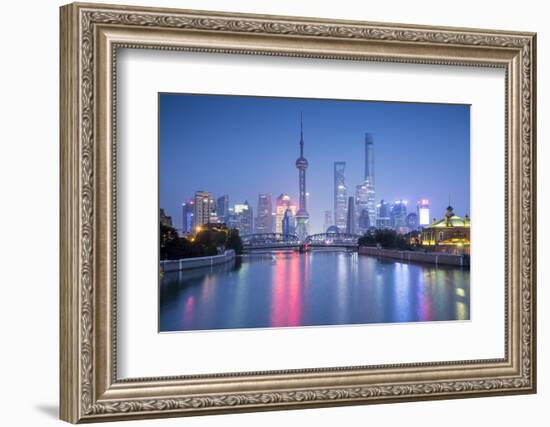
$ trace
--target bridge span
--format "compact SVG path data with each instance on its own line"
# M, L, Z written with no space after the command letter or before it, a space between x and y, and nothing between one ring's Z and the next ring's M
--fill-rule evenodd
M322 233L310 235L301 241L297 235L292 234L272 233L257 233L241 236L243 243L243 247L245 251L268 250L295 250L306 251L317 248L325 248L355 250L358 248L358 240L360 236L355 234L341 233Z

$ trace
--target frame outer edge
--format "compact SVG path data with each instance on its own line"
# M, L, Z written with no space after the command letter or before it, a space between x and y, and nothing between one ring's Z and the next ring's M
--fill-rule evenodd
M86 29L89 21L80 21L82 8L105 11L149 12L162 9L165 13L196 13L200 28L206 31L228 31L217 27L216 17L223 21L228 17L250 19L252 24L271 18L283 19L293 35L312 36L297 25L303 23L328 39L343 39L349 34L333 34L331 28L316 28L327 21L317 22L316 18L266 17L256 15L219 13L79 3L61 7L60 54L60 137L61 141L60 256L60 349L61 419L72 423L189 415L316 407L369 403L382 403L384 399L355 397L356 389L297 390L288 393L271 391L258 395L247 393L190 397L187 401L172 399L158 399L97 401L95 372L96 332L90 323L98 296L94 291L97 278L89 268L96 263L93 239L97 226L94 209L97 204L94 175L96 171L94 109L83 111L82 107L95 102L96 89L87 67L89 58L94 68L94 39L80 38L82 28ZM522 378L502 387L492 382L478 381L468 393L453 389L451 384L443 384L441 390L433 389L437 384L424 384L422 394L409 384L399 385L405 391L387 398L391 402L495 395L532 393L536 391L536 315L535 311L536 273L535 264L536 246L536 178L535 174L536 144L535 114L536 34L495 32L467 29L462 42L452 39L454 28L425 27L428 32L446 31L443 38L425 38L418 32L420 42L427 45L484 44L514 49L531 50L522 58L528 61L527 97L523 105L530 117L521 123L531 136L523 140L525 149L529 151L522 160L528 164L520 168L525 178L519 195L524 197L523 218L527 222L525 257L527 266L524 303L529 315L523 318L526 332L522 349L518 349L520 359L527 361ZM398 41L411 36L416 40L414 26L404 26L406 33L397 35ZM237 32L251 33L257 30L251 26L244 28L238 27ZM267 32L282 33L282 29L267 27ZM353 32L348 35L353 38L362 38L362 33ZM146 18L143 23L131 22L131 25L150 25ZM336 20L334 24L351 24ZM386 24L390 31L395 24ZM107 15L104 21L109 23L111 18ZM89 83L94 92L88 93Z
M531 181L531 193L530 206L531 218L530 218L532 234L531 235L531 302L531 382L532 392L536 394L538 385L537 368L537 280L537 171L537 71L537 33L533 33L531 37L530 48L531 46L531 73L530 77L531 89L531 100L530 109L531 121L530 125L531 129L531 169L530 173Z
M79 266L79 242L78 233L79 227L78 206L79 196L78 179L79 153L78 124L79 120L78 107L78 75L79 71L78 56L78 29L77 8L73 5L60 6L60 37L59 41L60 53L60 100L59 132L60 136L60 241L60 287L59 291L60 311L59 327L60 363L60 397L59 418L70 423L79 422L79 361L80 357L79 346L79 280L78 276Z

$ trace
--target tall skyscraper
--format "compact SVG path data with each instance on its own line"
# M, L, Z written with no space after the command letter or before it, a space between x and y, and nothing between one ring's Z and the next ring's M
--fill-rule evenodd
M324 223L322 232L325 233L326 233L328 228L332 225L333 225L332 212L330 211L325 211L324 214Z
M429 200L427 199L422 199L417 202L417 212L420 226L425 226L430 224L429 202Z
M377 207L378 209L376 223L376 228L391 228L391 221L390 214L391 206L383 200L381 200Z
M347 189L345 183L345 169L346 163L342 161L334 162L334 224L340 232L345 232L347 224Z
M211 219L211 215L214 211L214 200L210 192L202 191L196 191L194 198L195 209L194 218L194 227L209 223Z
M355 234L356 230L356 220L357 220L355 212L355 202L354 197L349 197L348 200L347 221L346 232L349 234Z
M374 225L376 222L375 188L374 143L372 135L366 132L365 137L365 167L364 184L366 187L367 208L369 217L369 222Z
M369 196L368 187L366 183L364 183L356 186L355 195L355 204L357 220L358 231L362 233L367 231L371 224L370 220L369 207Z
M370 219L368 213L369 212L365 209L364 208L358 216L357 227L357 232L361 233L362 234L369 230L370 226L371 228Z
M267 193L258 194L257 217L255 223L255 233L271 233L273 230L272 203L271 194Z
M283 229L282 224L285 213L287 209L290 209L294 217L296 215L297 209L296 205L293 204L288 194L282 194L277 197L276 202L275 228L275 233L283 233Z
M195 208L195 204L194 200L190 200L182 204L182 233L185 235L191 234L195 226L194 220Z
M296 234L302 240L306 238L308 234L308 229L309 215L307 211L306 188L306 170L308 166L308 162L304 155L303 125L302 117L301 116L300 127L300 156L296 161L296 167L299 172L299 208L296 214Z
M222 222L226 223L227 221L227 217L229 214L229 197L227 194L221 196L216 199L216 213L218 218L220 222Z
M287 208L284 214L282 222L282 233L285 235L291 235L296 233L296 218L294 214L290 208Z
M235 228L239 230L240 235L245 235L253 233L253 212L252 208L246 200L243 204L235 204L233 208L233 212L232 217L230 221L231 225L231 228Z
M407 211L407 201L403 200L399 200L394 203L391 210L390 214L391 222L392 227L398 231L404 231L407 225L406 223Z

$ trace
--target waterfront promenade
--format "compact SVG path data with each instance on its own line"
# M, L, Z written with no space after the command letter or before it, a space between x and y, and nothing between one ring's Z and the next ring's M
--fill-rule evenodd
M465 267L469 267L469 256L432 252L407 251L407 250L388 249L366 246L360 246L358 250L359 254L383 258L393 259L410 262L415 262L428 263L438 265L445 265Z
M164 260L160 261L160 267L162 272L169 272L186 270L198 268L211 267L217 265L224 264L235 260L236 255L234 250L226 250L223 254L212 256L198 257L175 260Z

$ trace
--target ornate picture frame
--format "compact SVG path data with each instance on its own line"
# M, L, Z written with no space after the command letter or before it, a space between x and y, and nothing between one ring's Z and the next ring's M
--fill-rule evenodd
M391 24L119 6L77 3L61 7L60 122L61 147L60 294L60 351L61 419L73 423L267 410L529 393L536 392L536 145L536 35L531 33ZM422 64L465 65L503 68L506 74L505 167L506 207L505 218L505 357L498 359L361 366L171 377L117 379L116 289L117 247L116 222L116 61L119 48L168 50Z

